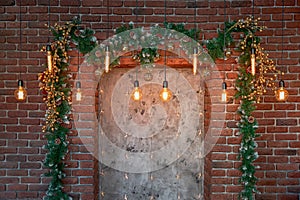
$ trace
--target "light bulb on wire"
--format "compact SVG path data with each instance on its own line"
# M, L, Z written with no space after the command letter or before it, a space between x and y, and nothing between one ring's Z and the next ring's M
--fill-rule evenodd
M23 101L25 100L27 96L27 92L23 86L23 82L24 81L20 80L18 82L18 88L15 90L14 94L15 98L19 101Z
M279 83L279 88L276 92L276 99L279 101L286 101L288 97L288 92L285 88L285 85L283 80L280 80Z
M226 103L227 101L227 86L226 82L223 82L222 85L222 91L221 98L221 102Z
M139 101L142 97L142 92L140 88L139 87L139 82L137 79L134 83L134 89L131 95L132 100L137 101Z
M81 101L82 99L81 84L82 83L78 81L77 83L76 81L76 94L75 92L76 101Z
M256 69L256 59L255 52L255 48L251 48L251 73L254 77L255 75L256 71L255 67Z
M161 90L159 95L161 100L164 102L166 102L170 100L172 96L172 92L171 91L168 87L168 82L166 81L163 82L163 86L162 90Z
M106 46L105 51L105 62L104 60L105 64L105 72L108 73L109 72L110 60L110 55L109 46Z
M50 44L49 43L46 47L47 59L48 71L51 72L52 70L52 49Z
M198 48L196 47L194 47L193 52L193 73L195 76L197 72L198 60Z

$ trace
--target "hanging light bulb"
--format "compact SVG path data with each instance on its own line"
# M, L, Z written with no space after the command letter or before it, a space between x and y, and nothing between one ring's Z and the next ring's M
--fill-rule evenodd
M172 94L171 90L168 89L168 83L169 82L165 81L163 83L163 89L161 90L159 95L161 100L164 102L166 102L170 100L172 96Z
M105 72L108 73L109 72L110 60L110 55L109 46L106 46L105 51Z
M137 79L134 83L134 89L131 95L132 100L137 101L139 101L142 97L142 92L140 88L139 87L139 82Z
M14 95L17 100L21 101L25 100L27 96L27 92L23 86L23 82L24 81L20 80L18 82L18 89L15 90Z
M288 92L285 88L284 89L285 85L283 80L280 80L279 83L279 88L276 92L276 99L279 101L286 101L288 97Z
M256 72L255 70L256 64L256 63L255 48L252 48L251 51L251 73L254 77Z
M197 72L198 60L198 48L196 47L194 47L193 52L193 73L195 76Z
M78 81L77 83L76 81L76 92L75 97L76 95L76 101L81 101L82 99L81 84L82 83Z
M47 57L48 71L51 72L52 70L52 51L51 46L49 43L46 47Z
M222 85L222 91L221 98L221 102L226 103L227 101L227 86L226 82L223 82Z

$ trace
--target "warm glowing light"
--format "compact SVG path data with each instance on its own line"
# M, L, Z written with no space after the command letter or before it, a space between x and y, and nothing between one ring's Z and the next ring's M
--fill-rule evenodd
M18 82L18 89L15 90L14 95L17 100L21 101L25 100L27 96L27 92L23 86L23 82L24 81L20 80Z
M109 72L110 60L110 53L109 48L110 47L106 46L105 53L105 72L108 73Z
M159 95L161 100L164 102L166 102L170 100L172 96L172 92L168 89L168 83L169 82L165 81L163 83L163 89L161 90Z
M253 47L251 50L251 73L254 77L256 72L255 70L257 69L255 69L256 65L256 61L255 50Z
M198 60L198 48L196 47L192 50L194 50L193 53L193 73L195 76L197 72Z
M226 92L227 87L226 82L223 82L222 85L222 91L221 98L221 102L226 103L227 101L227 90Z
M82 99L81 84L81 82L77 82L76 85L76 91L75 98L76 96L76 101L81 101Z
M142 92L140 88L139 87L139 82L136 80L134 83L134 89L131 95L132 100L137 101L139 101L142 97Z
M286 101L288 97L288 92L284 87L284 81L282 80L280 80L279 84L279 88L276 92L276 99L279 101Z
M47 55L47 61L48 69L51 73L52 69L52 54L51 45L48 44L46 47Z

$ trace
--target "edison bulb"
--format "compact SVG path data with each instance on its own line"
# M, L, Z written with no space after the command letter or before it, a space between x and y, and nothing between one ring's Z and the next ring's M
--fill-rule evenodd
M221 102L226 103L227 101L227 90L226 92L227 88L226 82L223 82L222 85L222 91L221 98Z
M77 82L76 85L76 91L75 98L76 96L76 101L81 101L82 99L81 84L81 82Z
M52 69L52 52L51 45L48 44L46 47L47 55L47 61L48 69L51 73Z
M279 88L276 92L276 99L279 101L286 101L288 97L288 92L284 87L284 81L282 80L280 80L279 84Z
M163 82L163 86L162 90L161 90L159 95L161 100L164 102L166 102L170 100L172 96L172 94L171 90L168 89L168 82L166 81Z
M142 97L142 92L140 88L139 87L139 82L136 80L134 83L134 89L131 95L132 100L137 101L139 101Z
M256 61L255 54L255 50L253 47L251 50L251 73L254 77L256 72L255 66L256 68Z
M193 50L193 73L195 76L197 72L198 60L198 48L195 47Z
M27 92L23 86L23 82L24 81L20 80L18 82L18 89L15 90L14 95L17 100L21 101L25 100L27 96Z
M108 73L109 72L110 60L110 55L109 48L110 47L106 46L105 53L105 72Z

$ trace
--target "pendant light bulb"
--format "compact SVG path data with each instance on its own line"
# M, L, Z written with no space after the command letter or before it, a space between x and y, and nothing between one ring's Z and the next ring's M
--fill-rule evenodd
M109 72L110 60L110 55L109 46L106 46L105 51L105 72L108 73Z
M197 72L198 60L198 48L196 47L194 47L193 52L193 73L195 76Z
M255 48L252 48L251 51L251 73L254 77L256 72L255 70L257 69L255 69L256 67L256 59L255 52Z
M14 94L15 98L19 101L21 101L25 100L27 96L27 92L23 86L23 82L24 81L20 80L18 82L18 89L15 90Z
M161 90L159 95L161 100L164 102L166 102L170 100L172 96L172 92L171 91L168 87L168 82L166 81L163 82L163 86L162 90Z
M139 82L137 79L134 83L134 89L131 95L132 100L137 101L139 101L142 97L142 92L140 88L139 87Z
M47 56L47 60L48 70L50 73L52 70L52 51L51 46L49 43L46 47Z
M279 101L286 101L288 97L288 92L285 88L284 81L282 80L280 80L279 84L279 88L276 92L276 99Z
M76 82L76 94L75 92L76 101L81 101L82 99L81 84L81 82Z
M222 91L221 98L221 102L226 103L227 101L227 86L226 82L223 82L222 85Z

